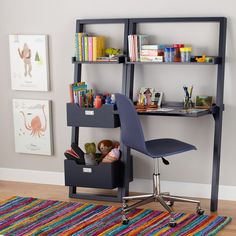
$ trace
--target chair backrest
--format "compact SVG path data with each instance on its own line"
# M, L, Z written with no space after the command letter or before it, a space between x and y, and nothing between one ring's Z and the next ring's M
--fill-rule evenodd
M122 94L116 93L115 96L117 106L120 120L121 124L121 139L124 144L129 147L143 153L147 153L144 136L141 124L138 115L132 102L129 98Z

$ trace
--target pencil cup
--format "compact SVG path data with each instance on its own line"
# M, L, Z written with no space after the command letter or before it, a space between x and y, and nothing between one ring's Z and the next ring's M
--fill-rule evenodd
M184 109L190 109L194 106L193 105L191 98L190 98L186 96L184 99Z

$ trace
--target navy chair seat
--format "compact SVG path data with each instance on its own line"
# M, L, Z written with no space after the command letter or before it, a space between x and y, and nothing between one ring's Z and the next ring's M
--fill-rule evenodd
M156 139L150 140L145 142L148 154L153 158L160 158L184 152L192 150L196 150L196 147L187 143L175 139L171 139L165 138L167 139Z

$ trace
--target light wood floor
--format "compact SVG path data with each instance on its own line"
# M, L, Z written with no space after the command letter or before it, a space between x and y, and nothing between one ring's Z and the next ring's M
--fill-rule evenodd
M70 199L68 196L68 188L63 186L48 185L27 183L16 182L4 181L0 181L0 201L4 200L13 196L34 197L44 199L48 199L66 201L77 201L84 202L97 203L107 205L112 205L121 206L121 203L106 202L98 201L90 201L86 200ZM225 227L218 235L229 236L236 236L236 202L232 201L219 201L218 212L213 214L217 214L224 216L232 216L232 222ZM195 206L191 204L176 203L174 206L175 212L180 212L193 213L195 210ZM209 210L210 202L208 199L201 199L202 208L205 210L205 214L212 214ZM157 203L151 203L147 205L141 207L146 208L160 210L164 209Z

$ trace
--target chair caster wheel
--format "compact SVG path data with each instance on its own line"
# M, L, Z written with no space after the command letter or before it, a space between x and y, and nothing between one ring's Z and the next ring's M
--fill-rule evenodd
M176 227L177 223L175 222L169 222L169 226L172 228Z
M122 217L122 223L123 225L127 225L129 221L129 220L124 214Z
M174 205L174 201L166 201L166 204L170 207L172 207Z
M203 215L204 214L204 210L203 210L200 208L198 208L196 212L198 215Z

